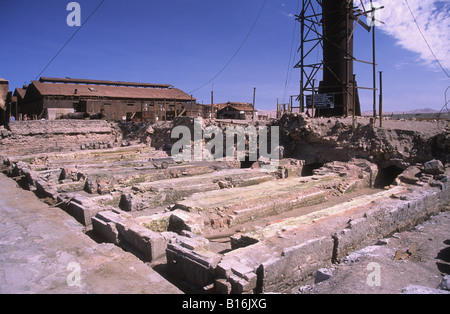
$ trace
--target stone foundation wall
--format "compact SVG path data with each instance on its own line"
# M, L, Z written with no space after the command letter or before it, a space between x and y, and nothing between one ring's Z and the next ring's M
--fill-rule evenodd
M30 121L19 121L11 122L6 128L2 127L0 130L0 148L2 156L9 155L21 156L40 153L61 152L74 151L84 149L101 149L116 146L121 137L114 125L102 120L57 120L53 121L43 120L34 120Z
M412 187L382 192L384 200L371 204L373 202L352 208L344 209L338 214L322 218L316 218L309 224L299 220L298 226L293 226L291 221L287 221L285 226L281 222L279 229L273 236L263 237L249 245L232 251L223 255L213 254L203 247L187 249L182 236L177 238L178 245L170 245L167 249L167 264L171 273L176 276L192 272L194 267L200 281L189 282L201 288L211 286L218 293L253 293L286 292L309 279L313 278L318 269L325 267L341 260L350 253L368 245L373 245L377 240L412 227L440 211L441 205L450 203L450 184L447 177L426 188ZM182 279L190 281L185 275ZM393 193L390 199L388 194Z

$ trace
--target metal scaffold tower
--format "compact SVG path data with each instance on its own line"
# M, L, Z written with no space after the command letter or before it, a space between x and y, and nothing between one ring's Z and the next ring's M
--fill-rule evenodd
M366 89L373 90L374 96L374 118L376 114L376 90L375 35L375 12L383 7L375 7L370 0L370 9L365 9L363 1L360 1L362 8L354 7L354 0L302 0L302 8L300 14L295 17L301 24L301 44L299 48L300 60L294 67L301 70L299 101L299 108L302 113L306 108L314 110L314 116L357 116L361 114L358 89ZM373 61L365 61L356 59L353 52L354 34L358 25L372 33ZM371 64L373 72L373 87L357 87L356 76L354 72L354 61ZM362 19L370 21L368 26ZM319 74L323 74L319 81Z

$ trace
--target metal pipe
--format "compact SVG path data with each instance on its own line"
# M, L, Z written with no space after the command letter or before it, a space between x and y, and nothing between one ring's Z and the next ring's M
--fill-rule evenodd
M356 80L356 76L357 75L353 74L353 107L352 112L353 120L353 124L354 124L356 112L356 83L355 85Z
M312 118L314 118L314 114L315 114L314 110L315 100L315 80L316 82L315 78L312 82Z
M300 86L300 93L299 97L300 105L300 109L303 113L304 107L304 72L303 74L304 68L304 43L305 37L304 39L305 25L305 18L306 4L307 0L303 0L302 11L300 15L301 27L301 44L300 48L301 52L300 57L301 55L300 66L301 71Z
M376 14L372 13L372 37L373 67L373 112L374 124L377 116L376 111L376 59L375 38L375 15ZM372 0L370 1L371 5L372 10L373 8L373 2Z
M347 115L352 107L351 86L351 82L354 70L353 63L353 50L354 39L352 35L353 27L353 22L350 14L353 8L353 0L322 0L323 24L323 80L320 85L320 89L319 93L329 93L335 94L335 105L334 109L327 109L327 116L340 116Z
M382 71L379 72L380 80L380 88L379 101L379 105L380 123L380 129L383 125L383 98L382 81Z

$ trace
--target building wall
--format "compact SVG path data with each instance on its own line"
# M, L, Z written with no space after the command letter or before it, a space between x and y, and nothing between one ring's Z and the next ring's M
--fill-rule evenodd
M6 101L9 90L9 82L5 80L0 80L0 124L4 124L8 120L7 107Z
M172 120L176 111L178 115L185 109L184 115L193 115L197 116L200 109L196 105L189 102L177 101L125 99L90 99L75 97L49 97L31 97L21 104L21 113L25 113L30 116L39 115L43 112L52 112L56 109L62 109L57 112L65 113L74 112L85 112L91 115L101 113L105 115L106 119L113 121L125 120L130 118L134 113L134 118L152 120L158 117L158 120ZM42 115L49 119L54 119L55 115Z
M2 109L6 109L6 101L7 95L9 91L9 82L7 81L0 80L0 108Z
M74 112L84 112L91 115L98 114L103 114L107 120L114 121L129 120L134 119L148 121L165 121L173 120L175 116L200 116L202 111L202 106L194 103L189 100L161 99L132 99L115 98L79 96L77 94L60 96L42 95L32 83L28 88L24 99L20 106L20 112L31 117L43 117L49 119L56 119L63 114Z
M175 114L180 115L198 115L199 110L195 105L188 102L168 100L138 100L134 99L130 100L124 100L105 99L101 100L87 100L86 107L86 112L90 114L95 114L100 113L104 114L107 119L112 121L123 120L128 120L132 117L135 119L139 119L153 121L158 117L158 120L173 120Z

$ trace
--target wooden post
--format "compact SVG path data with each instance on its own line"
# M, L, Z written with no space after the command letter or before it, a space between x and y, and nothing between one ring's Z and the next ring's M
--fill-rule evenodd
M211 94L211 104L210 113L210 117L211 121L213 119L214 103L214 92L212 89Z
M279 100L277 97L277 113L276 116L278 120L280 117L280 107Z
M167 108L166 99L164 99L164 106L163 104L164 110L164 121L167 121Z
M256 87L254 88L253 97L253 102L252 115L252 119L254 122L255 118L255 103L256 91Z

